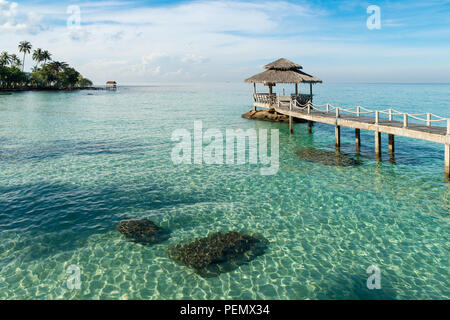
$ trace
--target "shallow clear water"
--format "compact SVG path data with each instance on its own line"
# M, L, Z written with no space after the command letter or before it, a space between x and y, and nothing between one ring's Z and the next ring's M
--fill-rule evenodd
M386 154L381 164L373 160L373 134L362 132L363 148L359 166L337 167L300 159L295 152L307 147L333 151L334 131L330 126L315 124L313 135L308 135L305 124L295 124L293 137L288 134L288 125L246 120L239 116L251 108L252 86L241 84L123 87L117 92L21 93L0 97L0 299L333 299L450 299L449 262L449 229L450 185L443 178L443 145L397 137L396 163L391 163ZM174 142L170 141L173 130L180 128L192 129L196 119L202 119L204 128L264 128L280 130L280 170L276 176L262 176L256 165L190 165L174 166L170 157ZM210 278L204 278L169 259L166 251L168 246L215 232L230 230L257 232L270 241L266 253L232 271ZM450 85L326 84L315 87L316 103L391 108L413 112L431 111L442 116L450 116ZM137 244L126 240L113 228L123 218L148 218L171 232L170 240L153 246ZM373 264L381 269L381 290L368 290L366 269ZM81 290L67 289L67 267L77 265L81 270ZM353 131L342 128L343 151L354 157ZM387 137L383 136L386 152Z

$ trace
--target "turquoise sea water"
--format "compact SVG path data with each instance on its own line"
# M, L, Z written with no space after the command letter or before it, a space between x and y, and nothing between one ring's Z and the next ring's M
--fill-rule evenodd
M386 153L382 162L376 163L373 152L373 133L363 132L361 162L359 166L339 167L301 160L295 152L307 148L333 151L334 131L331 126L316 124L312 135L308 135L305 124L295 124L295 135L288 135L288 125L246 120L239 116L251 108L252 87L244 84L210 84L142 87L123 87L117 92L88 91L69 93L32 92L0 97L0 299L450 299L449 262L449 231L450 185L443 177L443 145L396 137L396 163L390 162ZM256 165L174 165L171 160L172 132L180 127L192 130L194 120L203 119L203 128L234 129L264 128L280 130L280 170L275 176L262 176ZM450 84L324 84L315 87L316 103L330 103L341 106L360 105L372 108L393 108L410 112L430 112L450 117ZM171 260L166 251L172 244L205 236L213 232L230 230L257 232L270 242L265 254L229 272L205 279ZM171 239L156 245L142 245L128 241L113 228L124 218L148 218L171 232ZM381 290L368 290L366 269L375 264L381 269ZM73 264L81 268L81 290L67 289L67 268ZM342 128L342 151L355 158L353 130ZM382 138L386 152L387 137Z

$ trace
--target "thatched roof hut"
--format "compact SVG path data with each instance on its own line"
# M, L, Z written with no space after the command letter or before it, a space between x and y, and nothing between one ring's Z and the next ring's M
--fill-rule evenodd
M315 77L302 71L301 72L302 66L286 59L282 58L263 66L267 70L245 80L245 82L254 84L254 108L259 107L269 108L274 106L280 99L284 99L297 100L301 105L313 100L312 85L316 83L322 83L322 80ZM283 88L283 96L278 98L276 94L274 94L272 89L277 83L290 84L295 84L295 93L285 97L284 90ZM270 88L268 93L257 93L256 83L262 83ZM300 94L299 87L300 83L309 83L309 94Z
M319 79L302 71L301 72L302 66L283 58L281 58L263 67L268 70L253 76L245 80L245 82L252 83L322 83L322 80Z

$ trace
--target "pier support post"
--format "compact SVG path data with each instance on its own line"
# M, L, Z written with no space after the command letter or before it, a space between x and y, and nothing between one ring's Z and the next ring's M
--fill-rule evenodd
M450 143L445 143L445 175L450 178ZM450 136L450 119L447 119L447 138L449 138ZM447 140L448 142L448 139Z
M293 117L291 116L289 116L289 130L290 134L293 134Z
M447 177L450 177L450 144L445 144L445 173Z
M359 154L360 152L361 144L360 133L360 129L355 129L356 149L356 153Z
M375 157L379 160L381 159L382 153L381 136L381 132L377 131L375 131Z
M254 89L253 93L254 92L253 96L254 100L254 104L253 109L254 111L258 110L256 108L255 102L256 104L256 93L257 95L256 83L253 83Z
M336 142L335 144L337 149L341 148L340 147L341 137L341 130L340 126L336 126L335 129L335 136Z
M391 156L391 158L394 158L395 150L395 136L392 134L390 134L388 135L389 139L389 152Z
M312 129L313 123L312 125L313 122L312 121L308 121L308 133L311 134L312 133Z

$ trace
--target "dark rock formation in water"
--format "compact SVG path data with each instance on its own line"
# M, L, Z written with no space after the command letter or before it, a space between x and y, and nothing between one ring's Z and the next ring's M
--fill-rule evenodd
M130 219L121 221L116 227L116 230L121 233L127 238L140 243L157 243L167 238L167 234L164 231L151 221L147 219Z
M257 120L269 121L274 122L289 122L289 116L278 113L273 109L268 109L270 110L252 110L242 115L242 118ZM302 120L294 118L294 122L306 122Z
M362 163L358 160L356 160L349 156L341 153L337 151L331 151L311 148L299 150L295 152L298 157L302 159L307 161L319 163L330 166L342 166L342 167L359 165Z
M226 233L219 232L197 240L184 244L178 244L168 249L168 254L170 258L179 263L193 269L198 273L204 276L214 276L222 272L230 271L242 264L251 261L257 256L262 255L267 247L267 240L261 237L243 233L233 231Z

